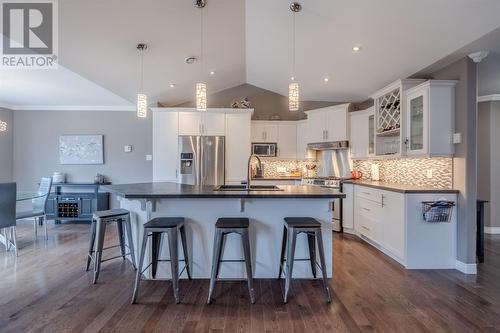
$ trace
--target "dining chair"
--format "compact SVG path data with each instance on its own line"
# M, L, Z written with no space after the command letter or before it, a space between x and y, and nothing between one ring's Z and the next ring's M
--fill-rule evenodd
M41 179L39 187L38 192L39 197L32 199L32 209L27 211L23 211L16 213L16 220L31 218L35 219L34 220L34 229L35 237L37 237L37 224L43 221L45 232L45 238L48 239L47 222L45 218L46 214L46 204L51 190L52 182L52 177L45 177Z
M16 224L16 183L0 183L0 238L3 238L4 243L7 251L9 251L12 245L14 246L16 257L18 253L17 251Z

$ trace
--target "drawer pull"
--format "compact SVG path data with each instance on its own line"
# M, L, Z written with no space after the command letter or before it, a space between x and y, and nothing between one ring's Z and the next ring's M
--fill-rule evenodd
M371 229L367 227L365 227L367 226L362 226L362 228L369 231Z
M371 193L369 192L365 192L363 191L362 193L367 195L371 195Z
M370 211L372 210L364 207L362 209L366 211Z

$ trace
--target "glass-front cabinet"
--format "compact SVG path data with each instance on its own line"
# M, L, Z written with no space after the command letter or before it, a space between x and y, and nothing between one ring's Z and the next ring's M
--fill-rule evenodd
M407 121L407 132L406 146L408 155L419 154L425 153L427 150L427 134L428 126L426 126L428 109L428 87L417 90L407 95L407 108L408 112Z
M368 116L368 155L370 156L374 155L375 151L375 116L372 111L372 114Z
M406 108L403 134L406 152L407 156L423 156L427 157L438 156L453 156L454 152L453 136L454 130L455 96L455 91L456 81L446 80L429 80L406 91Z

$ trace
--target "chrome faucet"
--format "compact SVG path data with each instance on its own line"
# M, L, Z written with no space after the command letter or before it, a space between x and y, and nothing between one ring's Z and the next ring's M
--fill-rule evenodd
M256 158L258 162L258 165L259 169L262 169L262 163L260 157L257 155L253 154L249 156L247 167L247 190L250 190L251 186L251 166L252 158Z

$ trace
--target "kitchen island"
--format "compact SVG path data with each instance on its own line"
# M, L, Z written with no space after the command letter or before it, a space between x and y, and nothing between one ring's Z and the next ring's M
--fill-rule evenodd
M197 278L210 278L215 222L220 217L248 217L250 221L250 238L253 270L255 278L276 278L278 274L280 253L284 221L284 217L297 217L306 216L316 218L322 225L323 239L328 276L332 277L332 250L333 246L332 227L332 201L338 198L342 199L346 196L337 190L313 186L279 186L279 190L229 190L217 191L215 186L199 186L162 182L105 186L106 190L118 196L121 208L131 211L133 240L137 258L139 245L138 241L142 238L142 225L153 217L185 217L188 250L192 266L192 277ZM239 235L233 234L227 237L223 254L223 259L239 259L244 258ZM223 263L220 270L220 278L246 278L244 263ZM310 264L306 261L297 261L294 265L294 277L311 277ZM306 236L302 233L297 240L296 258L309 258ZM166 264L158 268L158 277L170 277L170 265ZM169 258L167 241L162 244L161 258ZM149 263L150 254L146 253L145 261ZM182 276L187 277L185 271Z

